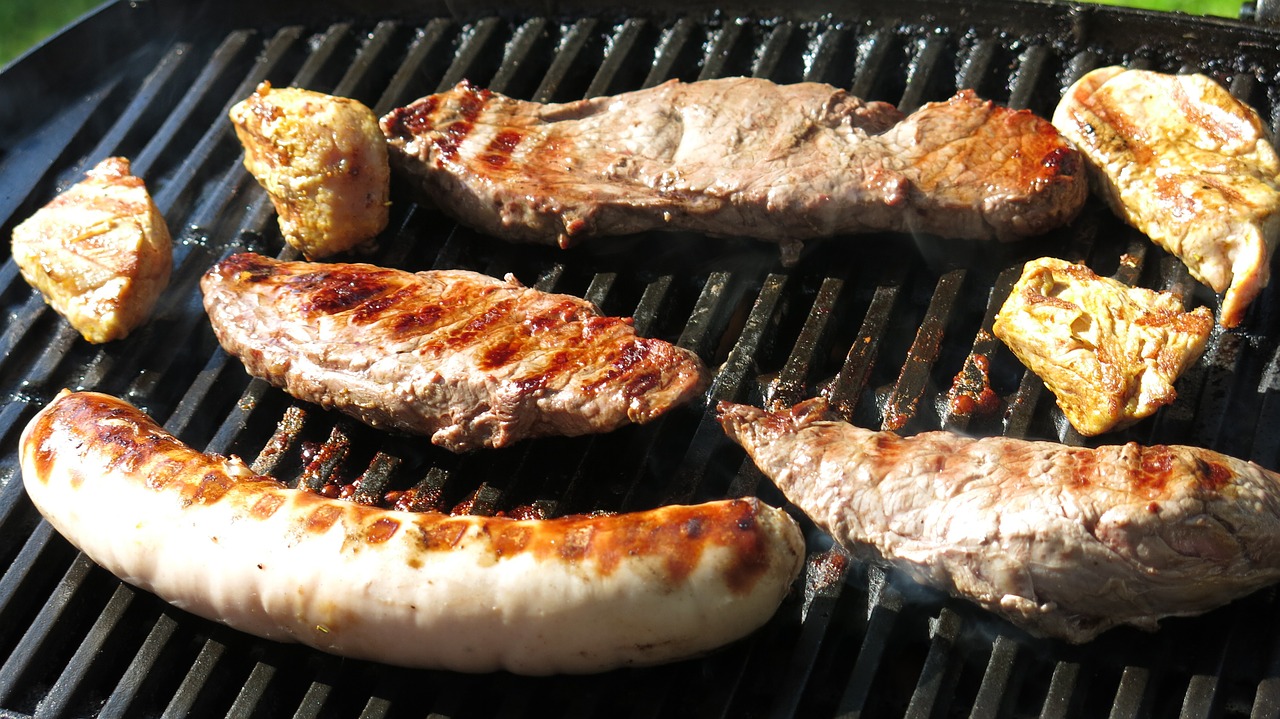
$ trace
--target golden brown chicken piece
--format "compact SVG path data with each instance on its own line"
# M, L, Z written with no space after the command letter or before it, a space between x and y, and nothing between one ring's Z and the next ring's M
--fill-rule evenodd
M309 258L319 258L347 250L377 235L387 225L390 182L386 143L372 110L357 101L296 88L276 89L264 81L249 98L234 105L229 114L245 151L244 166L267 191L277 211L280 229L285 240Z
M1200 357L1213 325L1212 313L1203 306L1187 313L1177 295L1127 286L1117 281L1098 276L1086 267L1050 257L1027 262L1021 277L995 319L993 331L1027 367L1043 380L1071 424L1083 435L1092 436L1133 424L1176 399L1174 383L1181 373Z
M1223 292L1220 320L1224 327L1238 326L1250 303L1268 282L1270 257L1280 232L1280 162L1257 113L1211 79L1202 75L1172 75L1113 66L1091 71L1068 89L1054 113L1053 124L1081 150L1090 163L1093 185L1117 214L1184 262L1193 276L1219 293Z
M168 282L172 264L171 237L163 217L149 195L142 179L130 174L130 161L120 157L108 157L86 174L86 179L70 187L12 231L12 255L26 281L41 292L47 302L90 342L101 343L122 338L147 319L155 302Z

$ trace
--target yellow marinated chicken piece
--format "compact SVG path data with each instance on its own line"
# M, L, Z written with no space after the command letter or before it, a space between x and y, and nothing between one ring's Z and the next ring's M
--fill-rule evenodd
M1240 324L1250 303L1268 282L1271 255L1280 233L1280 162L1257 112L1231 95L1226 89L1205 75L1177 75L1107 66L1087 74L1067 90L1054 113L1053 124L1082 151L1089 162L1094 189L1105 198L1114 212L1183 262L1195 278L1222 294L1220 321L1227 328Z
M1072 425L1083 435L1091 436L1127 426L1149 416L1177 396L1173 385L1180 374L1200 357L1215 321L1206 307L1185 311L1177 294L1127 286L1114 280L1097 276L1089 268L1054 258L1042 258L1026 263L1021 277L995 319L993 331L1029 369L1041 378Z
M158 296L167 284L172 266L171 238L166 224L141 179L131 174L129 160L119 157L106 158L86 174L87 178L63 192L12 231L12 255L25 280L43 294L45 300L91 343L101 343L122 338L146 321Z
M277 211L280 230L285 240L311 259L343 252L377 235L387 225L390 181L386 141L371 110L357 101L296 88L275 89L264 81L249 98L234 105L229 114L245 151L244 166L267 191Z

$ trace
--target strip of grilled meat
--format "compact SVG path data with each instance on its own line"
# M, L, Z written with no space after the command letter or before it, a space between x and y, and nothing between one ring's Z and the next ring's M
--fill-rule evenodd
M441 207L469 225L501 238L569 246L582 237L632 233L651 229L692 230L714 235L738 235L782 242L784 257L794 256L802 239L863 231L925 232L950 237L1012 239L1041 233L1071 220L1087 198L1087 182L1079 156L1048 122L1027 111L1014 111L961 91L948 101L928 104L906 118L890 104L860 100L835 87L816 83L780 85L761 79L731 78L687 83L671 81L654 88L563 104L542 104L517 100L464 83L386 114L380 123L390 142L392 164L417 177Z
M827 419L825 401L816 398L779 413L724 402L718 408L721 425L796 505L839 541L861 556L890 563L920 582L973 601L1034 633L1084 643L1110 627L1127 624L1153 630L1160 617L1201 613L1280 580L1280 476L1251 463L1198 447L1121 445L1087 448L1001 437L975 439L940 431L905 437Z
M369 265L283 262L245 252L216 263L202 279L205 307L222 347L241 359L250 373L284 389L297 398L342 410L373 426L430 435L433 443L455 451L504 446L523 438L550 435L572 436L609 431L631 422L643 423L696 396L704 387L705 370L695 354L660 340L637 337L629 319L601 316L597 308L582 299L524 288L510 275L505 281L463 270L412 273Z

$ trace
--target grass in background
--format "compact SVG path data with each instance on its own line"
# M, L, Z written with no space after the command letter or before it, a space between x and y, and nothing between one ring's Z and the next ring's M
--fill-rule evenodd
M6 63L106 0L0 0L0 67ZM1236 18L1239 14L1242 0L1092 0L1104 4L1121 5L1155 10L1174 11Z
M0 67L93 8L103 4L104 0L0 0Z
M1219 16L1233 18L1238 18L1243 0L1088 0L1100 4L1125 6L1145 9L1167 11L1178 11L1194 14Z

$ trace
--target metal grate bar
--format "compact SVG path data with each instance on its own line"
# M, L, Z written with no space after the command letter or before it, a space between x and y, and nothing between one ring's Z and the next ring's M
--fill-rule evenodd
M495 18L487 18L480 21L470 28L464 30L462 42L448 69L436 88L436 92L442 92L451 88L463 79L467 79L467 73L481 58L486 51L486 47L498 29L499 21Z
M870 572L880 574L880 584L883 588L869 607L870 611L867 625L854 667L839 703L838 715L842 719L858 719L866 708L885 652L890 642L890 636L904 606L904 600L895 588L885 582L882 571L873 567Z
M801 331L793 345L793 349L784 366L770 386L764 400L770 405L782 407L798 404L805 396L815 354L824 344L829 331L829 324L843 288L843 281L837 278L827 277L822 283Z
M153 193L155 202L162 214L172 222L177 213L179 202L190 193L192 184L201 174L200 169L207 165L218 147L229 139L231 128L220 122L212 122L192 149L183 155L185 159L173 175L175 179L162 186L158 192ZM301 37L302 27L289 27L281 30L268 42L248 74L232 94L232 100L225 103L216 117L225 118L233 105L252 91L283 60L285 55ZM234 34L223 43L228 53L239 48ZM193 87L193 92L203 92L206 86L203 82ZM215 63L210 65L210 69L220 69L223 65ZM189 102L195 103L198 97L192 96ZM202 78L207 82L212 81L211 77ZM163 143L157 143L157 152ZM148 153L144 148L143 157ZM185 102L179 107L187 107Z
M927 101L930 85L942 57L949 54L950 39L945 34L935 33L928 36L921 41L918 53L911 59L907 74L906 90L898 103L898 107L905 115L913 112Z
M37 649L44 645L56 622L62 615L94 566L84 555L80 554L75 559L7 659L0 669L0 703L8 701L37 655Z
M1017 71L1012 80L1009 107L1016 110L1023 109L1029 109L1032 105L1035 91L1043 85L1042 80L1045 65L1050 57L1050 51L1046 46L1037 44L1030 47L1020 56Z
M199 653L161 715L162 719L179 719L190 714L197 701L202 690L211 677L214 669L225 653L226 646L212 639L208 639L204 643Z
M226 715L227 719L240 718L247 719L252 716L267 690L268 686L276 674L277 668L261 661L256 663L248 678L246 679Z
M637 45L641 34L648 24L644 20L633 18L627 18L608 42L605 55L583 97L590 98L604 95L610 92L611 85Z
M548 21L540 16L523 23L506 44L499 70L487 84L488 88L495 92L510 93L509 88L514 79L516 73L524 67L534 47L542 38L547 31Z
M84 681L86 675L109 640L113 631L119 624L136 594L134 589L122 583L118 585L96 621L88 631L74 654L50 689L46 700L38 705L34 716L44 719L61 716L66 713L69 704L77 689Z
M828 76L840 46L845 42L850 34L848 30L838 27L824 27L811 43L810 48L805 54L806 66L803 79L808 82L821 82Z
M957 89L972 89L976 91L986 77L990 75L990 71L998 45L993 39L981 37L965 55L956 79Z
M711 42L703 59L697 80L702 80L718 78L724 76L729 57L744 33L742 20L734 17L713 33Z
M99 719L129 716L131 704L135 699L141 686L154 667L177 627L176 621L166 614L161 614L124 672L111 694L104 703L99 714Z
M873 32L870 36L860 43L851 90L851 95L868 100L877 99L873 92L876 83L889 75L885 68L893 43L893 36L888 30L880 29Z
M954 644L962 628L961 619L955 612L944 607L939 615L931 621L931 637L930 648L920 672L920 677L911 698L905 717L909 719L928 719L945 711L945 705L952 693L951 689L956 677L952 669Z
M451 22L443 19L434 19L428 23L412 42L404 60L400 64L373 109L375 115L381 117L399 105L409 102L429 57L441 45Z
M579 63L580 54L594 33L598 22L594 19L583 19L574 23L561 39L558 49L551 64L531 99L537 102L550 102L573 66Z
M213 52L201 71L155 133L132 162L135 174L147 175L162 157L168 154L182 127L192 122L199 109L207 102L208 96L216 87L220 79L238 63L245 52L250 49L250 40L257 35L249 30L230 33ZM170 203L158 204L162 209L170 207ZM138 95L139 100L145 99L147 95Z
M1068 717L1080 672L1080 664L1073 662L1059 661L1056 665L1052 675L1040 715L1040 719L1053 719L1061 717Z
M996 719L1004 714L1008 700L1009 682L1019 655L1019 644L1003 635L996 637L992 647L992 651L970 714L970 719Z
M775 76L778 66L782 60L794 33L794 26L789 21L783 21L775 25L768 35L763 46L759 49L756 60L753 64L752 76L756 78L771 78Z
M1143 667L1130 666L1125 668L1111 708L1110 719L1133 719L1142 715L1143 708L1150 683L1151 675L1150 671Z
M939 279L931 301L885 408L882 428L886 430L902 430L917 416L923 396L927 389L932 367L938 357L948 321L965 279L965 270L959 269L948 272Z
M696 26L694 21L686 17L681 17L669 28L664 32L658 47L649 73L642 84L642 88L652 87L671 77L672 70L683 48L690 40Z

